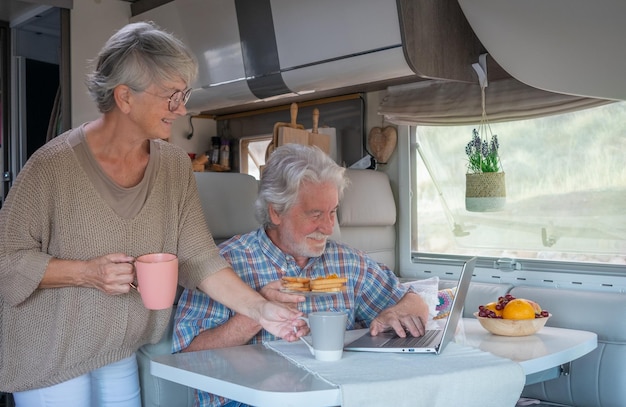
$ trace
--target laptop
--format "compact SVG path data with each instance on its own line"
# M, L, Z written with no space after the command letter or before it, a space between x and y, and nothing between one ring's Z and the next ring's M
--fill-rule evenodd
M419 337L413 337L409 335L404 338L398 336L395 331L379 333L377 336L373 336L368 332L359 338L343 347L346 351L352 351L383 352L404 353L417 353L440 354L446 346L454 337L457 326L460 319L474 269L476 261L476 257L464 261L457 286L456 293L452 302L451 309L443 329L435 329L427 330L423 336Z

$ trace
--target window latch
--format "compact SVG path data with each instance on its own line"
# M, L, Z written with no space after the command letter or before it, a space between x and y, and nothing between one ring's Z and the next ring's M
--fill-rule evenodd
M543 227L541 230L542 236L542 242L545 247L551 247L556 243L557 239L555 235L550 232L548 228Z
M515 259L505 258L500 258L502 259L495 260L494 263L494 268L496 268L505 271L521 270L522 266L521 263L517 262Z

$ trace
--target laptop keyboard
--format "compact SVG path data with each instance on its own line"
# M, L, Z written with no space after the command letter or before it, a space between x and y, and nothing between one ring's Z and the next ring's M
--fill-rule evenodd
M437 335L441 330L427 330L423 336L418 337L414 337L408 336L404 338L397 336L391 339L381 346L385 347L412 347L417 348L429 344L433 337Z

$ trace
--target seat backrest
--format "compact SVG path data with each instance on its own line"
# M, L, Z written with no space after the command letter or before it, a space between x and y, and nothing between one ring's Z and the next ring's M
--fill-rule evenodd
M626 339L626 326L623 322L623 317L626 312L626 296L622 293L614 293L527 286L517 286L510 291L516 298L531 298L552 314L546 325L562 328L576 329L594 332L598 335L598 345L595 350L571 362L568 374L555 379L525 386L522 396L546 401L560 405L594 407L623 406L626 400Z
M395 201L387 173L366 169L346 169L346 175L350 182L340 203L337 216L340 232L339 240L351 246L364 251L379 263L383 263L395 272L396 258L396 208Z
M195 174L198 190L206 221L217 245L235 235L249 232L258 228L259 224L256 220L254 214L255 210L254 205L258 190L258 181L251 175L239 173L213 172L196 172Z

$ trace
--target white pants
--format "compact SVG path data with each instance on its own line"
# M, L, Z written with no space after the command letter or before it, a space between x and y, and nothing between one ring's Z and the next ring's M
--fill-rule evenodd
M114 407L141 407L140 390L136 357L134 354L130 357L103 367L86 374L59 384L44 388L14 393L13 395L16 407Z

